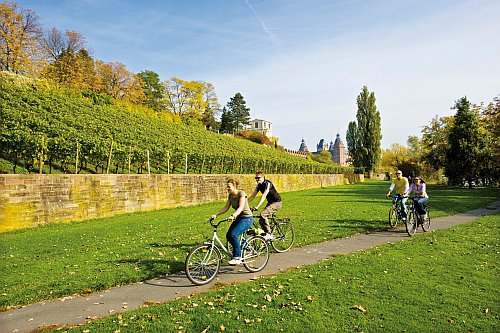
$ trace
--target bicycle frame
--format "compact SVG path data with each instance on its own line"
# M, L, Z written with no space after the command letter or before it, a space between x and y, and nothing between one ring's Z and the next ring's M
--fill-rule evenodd
M216 224L211 223L210 221L211 224L214 228L212 238L204 242L204 244L211 245L212 250L215 246L216 247L224 253L229 257L231 258L233 254L232 253L228 248L226 248L220 239L217 234L217 229L219 225L223 222L229 221L226 219L220 221ZM240 243L243 247L247 239L244 236L244 234L242 234L240 239Z
M204 242L204 244L211 245L212 250L214 246L215 247L218 247L221 251L231 258L232 254L224 245L218 236L216 232L216 230L214 230L212 238L207 241Z
M396 211L399 216L401 215L401 206L400 202L405 198L409 199L408 197L404 197L401 195L396 195L391 198L392 202L392 206ZM407 210L411 205L412 204L405 203Z

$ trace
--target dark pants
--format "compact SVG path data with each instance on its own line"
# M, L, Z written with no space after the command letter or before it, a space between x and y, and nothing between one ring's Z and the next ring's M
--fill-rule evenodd
M428 198L413 198L416 210L417 211L419 215L423 215L426 213L425 210L425 205L428 201Z
M402 214L402 218L406 218L407 216L406 206L406 202L408 199L408 197L403 197L403 196L399 194L393 197L393 203L399 200L401 213Z

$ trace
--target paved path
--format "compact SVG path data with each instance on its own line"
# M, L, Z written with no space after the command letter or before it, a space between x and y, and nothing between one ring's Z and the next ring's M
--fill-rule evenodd
M179 273L135 284L115 288L87 296L81 297L70 297L34 304L0 313L0 333L23 332L31 332L37 328L47 325L68 325L81 324L88 320L136 309L146 304L150 304L166 302L180 297L203 292L213 287L214 282L204 286L194 286L183 274ZM262 275L271 275L292 267L319 262L335 254L346 254L370 248L387 243L409 239L404 228L397 229L358 235L294 249L290 252L271 255L270 263L263 271L256 273L249 273L243 268L234 268L230 266L223 266L217 278L217 282L228 283L246 281L256 279ZM453 226L467 222L480 216L500 212L500 200L486 208L482 208L456 215L432 219L432 230L449 228ZM422 233L421 229L416 233Z

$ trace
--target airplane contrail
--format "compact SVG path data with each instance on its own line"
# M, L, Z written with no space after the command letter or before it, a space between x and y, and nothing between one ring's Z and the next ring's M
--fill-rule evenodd
M249 8L250 8L254 15L261 24L264 30L273 41L274 41L274 37L265 24L259 16L254 8L249 2L248 0L245 0L245 2Z

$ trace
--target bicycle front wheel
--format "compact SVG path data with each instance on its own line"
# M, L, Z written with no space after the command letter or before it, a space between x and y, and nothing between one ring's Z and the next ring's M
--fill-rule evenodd
M391 228L395 228L397 224L397 214L396 209L395 209L392 207L389 212L389 224Z
M409 236L411 236L415 235L417 228L417 216L414 211L410 211L408 214L406 222L406 230Z
M426 212L426 217L422 223L422 229L426 232L430 230L431 222L430 213L429 215L429 210L427 207Z
M289 222L278 221L272 230L272 234L273 238L271 242L273 249L277 252L285 252L290 250L294 242L295 235L294 232L293 225Z
M185 271L188 278L191 282L197 285L203 285L212 281L216 276L219 270L222 256L218 248L207 244L200 244L191 250L186 258L185 265Z
M243 244L242 253L242 261L243 265L248 271L253 272L257 272L263 269L267 264L269 260L269 249L267 243L263 237L259 236L254 236L249 239Z

